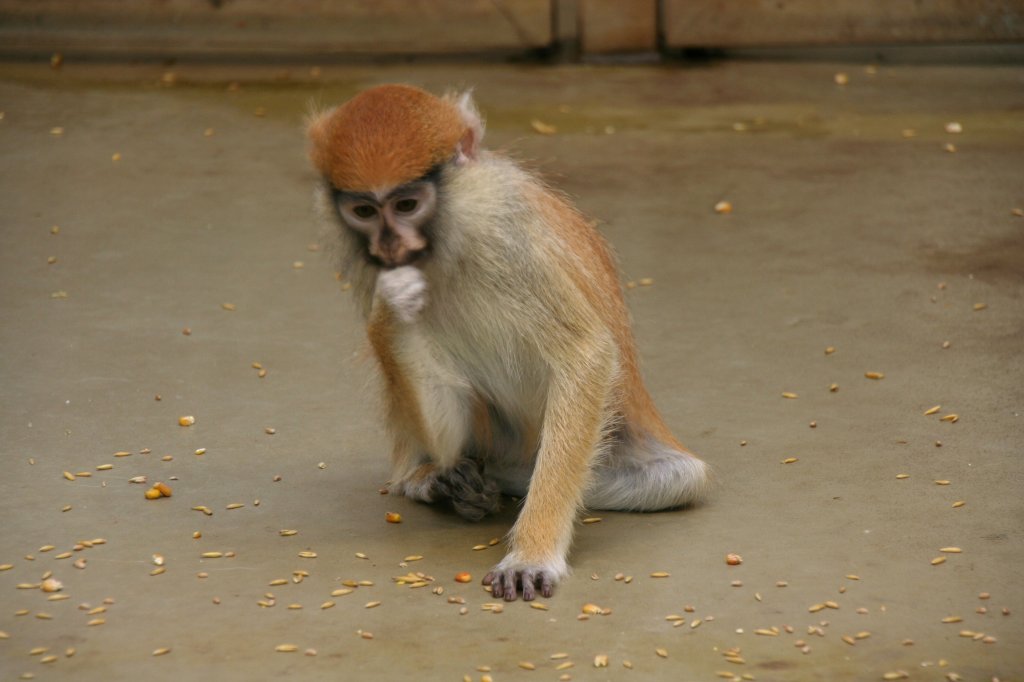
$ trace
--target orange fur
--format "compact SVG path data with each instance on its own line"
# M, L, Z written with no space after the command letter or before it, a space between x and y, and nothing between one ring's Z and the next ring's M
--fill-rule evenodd
M424 418L408 370L401 365L394 351L394 320L389 309L381 307L367 326L367 333L383 375L388 409L388 423L392 429L395 440L392 460L397 466L409 453L420 450L429 442Z
M649 435L662 442L685 450L668 428L643 383L637 358L636 344L630 325L630 316L622 294L617 267L611 250L606 240L568 201L553 191L542 188L547 191L537 191L531 198L549 226L560 235L568 250L562 257L580 262L568 264L566 269L604 324L611 332L618 348L621 377L618 392L619 405L625 424L639 435Z
M403 85L384 85L364 91L345 104L315 119L310 126L309 133L312 143L311 158L316 168L338 189L357 191L369 191L398 186L421 177L437 165L450 159L467 128L452 103L414 87Z

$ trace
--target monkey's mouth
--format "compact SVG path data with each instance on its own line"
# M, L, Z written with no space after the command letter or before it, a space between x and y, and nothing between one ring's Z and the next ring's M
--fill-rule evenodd
M425 259L429 253L429 249L421 249L413 251L404 251L394 254L387 254L381 255L369 254L369 260L378 267L387 270L391 270L400 267L414 265L419 263Z

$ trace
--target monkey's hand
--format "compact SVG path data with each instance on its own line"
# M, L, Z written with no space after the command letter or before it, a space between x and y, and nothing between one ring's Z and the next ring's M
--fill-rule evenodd
M402 266L392 269L383 271L378 275L377 286L377 293L381 298L392 310L400 321L407 323L414 322L427 303L427 284L423 274L420 270L412 266Z
M521 589L523 601L533 601L538 593L545 598L550 598L559 575L565 572L552 567L520 561L511 554L506 557L483 578L482 583L491 586L492 595L496 598L502 598L506 601L515 601L518 595L516 589Z

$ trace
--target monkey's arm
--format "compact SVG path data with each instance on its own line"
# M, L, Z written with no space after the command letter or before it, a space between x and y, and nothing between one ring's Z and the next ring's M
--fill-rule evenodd
M501 493L494 483L485 478L479 464L463 457L463 446L469 430L470 406L466 385L441 366L413 324L418 314L409 315L411 301L416 302L427 286L421 272L411 266L383 272L378 278L377 297L371 313L369 329L370 340L382 370L389 428L393 439L390 491L426 503L450 500L456 512L466 519L477 521L498 508Z
M404 489L396 491L424 501L433 501L424 497L427 488L420 489L420 484L425 483L432 469L422 462L426 449L427 437L424 418L412 378L404 365L397 347L398 333L398 322L392 308L378 298L373 304L367 329L369 340L381 370L387 415L387 424L393 438L392 461L392 483ZM411 487L407 492L403 487L407 485ZM420 496L414 492L424 492Z
M568 574L567 556L577 510L581 504L592 460L608 424L608 401L616 363L615 346L608 333L595 331L560 349L552 368L539 450L524 505L510 534L509 553L484 579L484 585L492 585L492 595L512 602L517 596L517 586L521 586L523 599L528 601L535 598L538 585L543 598L550 597L555 583Z
M387 423L393 439L392 462L392 484L396 492L424 502L434 502L431 490L436 476L435 468L426 457L431 443L428 421L422 405L421 387L409 357L408 344L402 342L409 332L404 327L414 322L426 301L426 282L422 272L410 265L380 272L375 283L374 299L368 326L369 339L382 371L387 412Z

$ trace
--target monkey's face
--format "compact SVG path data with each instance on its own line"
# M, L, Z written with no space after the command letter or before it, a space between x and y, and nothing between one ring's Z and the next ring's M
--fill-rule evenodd
M427 177L395 188L366 192L351 192L343 190L334 190L335 201L341 221L365 240L368 256L371 260L388 269L411 264L425 253L429 245L425 230L436 212L438 192L434 177Z

